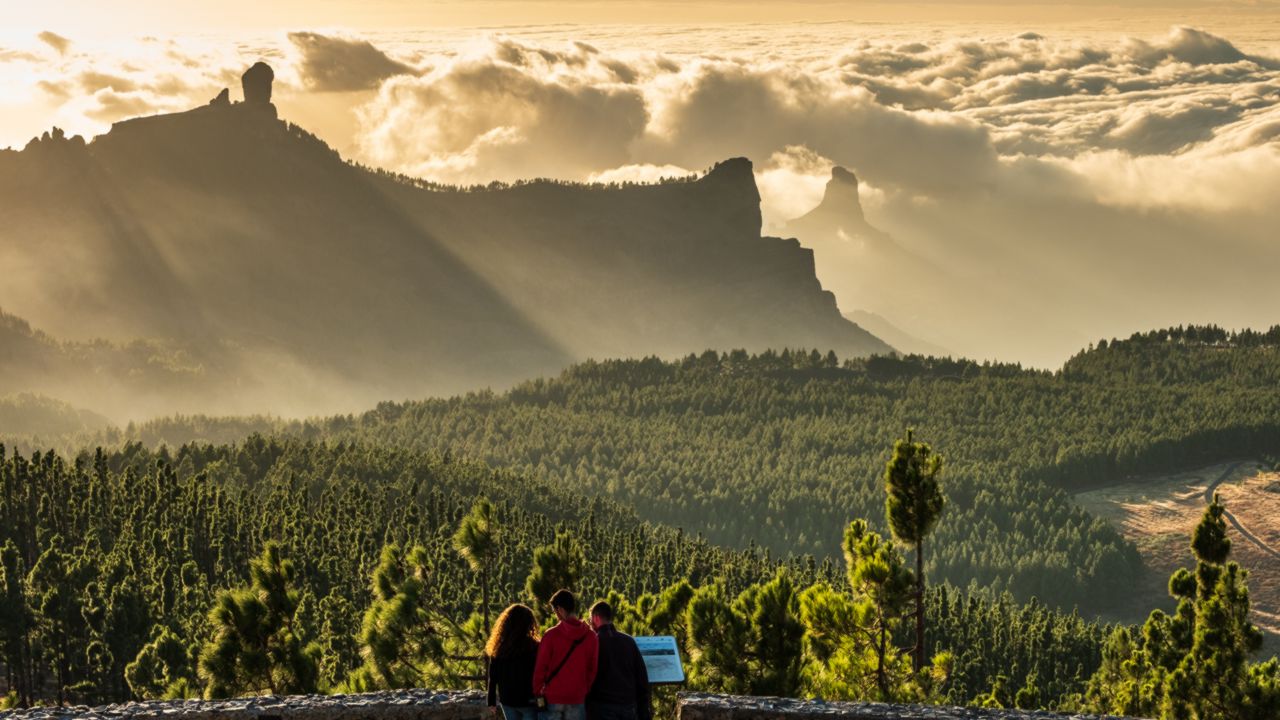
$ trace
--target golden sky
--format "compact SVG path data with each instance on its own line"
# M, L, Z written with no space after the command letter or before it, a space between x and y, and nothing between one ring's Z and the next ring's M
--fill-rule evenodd
M853 20L871 22L960 21L1006 21L1038 24L1151 19L1199 22L1217 20L1230 22L1277 11L1274 0L1128 0L1120 2L1092 1L1065 3L1008 1L987 3L941 1L928 3L879 2L863 0L815 2L792 0L753 2L659 0L654 2L616 0L543 2L536 0L231 0L127 0L105 3L95 0L56 0L38 3L5 1L0 27L11 29L60 28L66 31L129 33L160 31L237 30L242 31L324 26L376 29L441 26L501 26L547 22L606 23L768 22Z

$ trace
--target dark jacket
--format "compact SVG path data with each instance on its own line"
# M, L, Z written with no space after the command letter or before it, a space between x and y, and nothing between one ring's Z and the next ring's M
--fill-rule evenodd
M597 673L597 638L588 626L577 618L569 618L559 623L544 634L534 671L533 684L534 692L544 694L548 704L578 705L583 703ZM548 679L554 672L554 678L548 683Z
M488 690L488 705L493 706L499 703L516 707L529 707L534 705L532 686L532 679L540 644L535 640L530 639L526 646L506 657L500 658L495 657L490 660Z
M627 634L617 631L612 624L601 626L597 632L599 647L597 675L588 697L588 703L598 703L616 705L635 705L638 720L651 720L652 716L649 681L646 667L635 640Z

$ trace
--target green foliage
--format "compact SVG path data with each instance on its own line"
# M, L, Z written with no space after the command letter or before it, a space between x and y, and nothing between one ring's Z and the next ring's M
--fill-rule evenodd
M1056 375L1012 366L918 357L851 360L836 368L807 352L707 353L672 362L653 359L582 363L551 379L527 382L502 395L485 392L449 399L384 404L360 417L337 417L282 429L300 435L362 440L438 452L463 446L490 464L633 507L645 520L698 531L716 543L738 548L763 547L780 557L813 554L818 561L834 557L840 533L849 517L868 517L879 532L891 530L881 520L885 442L906 426L948 453L947 481L941 490L950 516L933 535L925 569L929 578L967 588L970 582L1026 600L1036 597L1062 608L1108 609L1130 589L1141 563L1136 551L1113 527L1075 507L1067 493L1134 475L1174 470L1280 448L1279 344L1232 344L1119 342L1075 357ZM165 436L163 427L151 426L149 436ZM1147 372L1151 366L1168 368L1164 375Z
M254 437L239 445L197 445L150 451L138 445L81 455L68 462L54 453L0 454L0 674L19 693L19 705L58 700L57 664L65 657L62 697L73 702L120 701L134 697L125 672L152 640L155 625L170 629L196 657L217 631L208 619L218 593L209 578L230 587L250 585L249 565L269 541L277 541L294 565L299 637L315 640L320 650L318 688L356 687L353 673L364 667L360 642L361 618L374 601L370 580L385 544L425 548L432 571L423 600L446 620L444 644L461 655L478 655L467 625L482 593L481 579L457 553L451 541L479 495L491 499L494 528L500 528L490 578L494 598L514 599L521 596L536 547L554 545L557 523L573 527L580 543L591 547L578 583L585 597L603 597L612 589L631 599L655 595L681 579L696 587L719 576L736 592L779 567L760 553L726 551L678 531L645 525L627 508L471 462L350 443L321 443ZM135 675L141 694L165 694L152 664L150 677ZM817 572L801 557L784 562L809 583ZM51 574L60 575L58 601L40 609ZM42 572L33 578L30 568L48 553ZM53 612L71 600L81 611ZM202 680L181 694L203 693ZM470 665L449 670L470 675L477 669ZM668 613L683 611L675 599ZM366 676L366 687L380 686Z
M612 498L650 521L698 531L714 542L738 548L763 547L780 557L805 555L834 559L839 535L849 517L868 517L880 532L882 449L887 440L908 425L949 452L945 497L951 518L936 532L926 564L929 578L967 588L971 583L1025 600L1036 597L1062 608L1105 609L1131 587L1140 563L1135 549L1107 524L1073 506L1066 492L1135 475L1175 470L1280 448L1280 331L1225 333L1218 327L1169 329L1099 346L1072 358L1058 374L1013 366L921 357L855 359L837 367L811 352L707 353L671 363L654 359L582 363L549 380L527 382L502 395L484 392L452 399L381 405L364 415L306 422L193 418L154 422L101 438L113 443L132 438L176 447L194 438L223 442L255 432L349 439L441 453L460 446L489 463L567 490Z
M296 583L296 570L293 562L285 558L281 546L273 542L267 544L261 556L250 563L251 585L247 588L230 590L220 593L208 618L215 634L200 652L198 672L205 685L205 697L222 698L246 694L293 694L315 692L317 684L317 663L319 648L300 635L296 616L300 598Z
M865 522L857 519L846 530L843 544L851 596L821 584L809 588L801 595L801 614L806 630L806 644L812 661L806 672L809 691L831 699L876 699L884 702L940 700L942 686L951 671L953 656L945 651L934 657L932 666L920 672L914 671L906 654L898 647L900 623L911 604L914 579L894 545L869 530Z
M42 640L41 644L45 658L54 672L58 701L64 702L73 683L71 669L77 658L86 654L88 643L83 592L87 582L89 569L83 557L74 555L66 550L65 542L60 534L54 534L32 568L27 583L30 607L34 610Z
M802 678L804 625L800 622L800 596L788 573L779 572L770 582L749 587L730 603L721 585L711 585L692 594L687 611L689 652L692 659L690 679L695 686L753 695L795 696L800 691Z
M482 591L481 605L483 618L483 632L486 637L490 629L490 576L497 549L497 538L496 515L493 505L485 498L479 498L469 513L462 521L452 540L454 548L467 562L472 570L480 576Z
M540 611L547 606L553 594L562 588L578 592L585 567L585 556L581 545L569 531L558 529L553 543L537 548L533 555L533 567L527 579L525 587L526 593L534 603L534 607Z
M8 670L12 688L11 692L13 705L27 706L31 704L33 688L33 659L31 655L31 635L35 622L26 599L26 581L23 560L15 543L9 538L0 549L0 657Z
M319 643L320 647L319 684L321 690L336 690L361 663L359 639L360 625L355 620L359 615L349 600L336 592L332 592L319 602Z
M132 693L141 699L156 699L189 698L198 696L198 686L189 649L185 643L167 627L157 626L152 630L152 640L142 648L135 659L125 669L125 678Z
M924 559L924 539L931 533L941 516L945 501L937 477L942 468L942 457L934 454L928 444L913 442L912 431L908 430L906 439L895 443L892 456L886 465L884 478L887 496L885 510L889 525L895 538L914 547L916 559L915 591L915 643L913 657L913 669L918 673L924 669L925 647L924 603L925 578Z
M372 575L373 602L365 614L360 637L368 675L363 684L378 688L422 687L431 667L441 667L445 661L444 631L426 586L433 572L425 547L417 546L405 551L395 544L383 548L380 561Z
M1216 494L1193 533L1191 545L1197 561L1194 575L1182 568L1171 577L1170 592L1180 602L1173 616L1154 610L1137 636L1125 628L1115 629L1104 648L1102 666L1089 682L1084 705L1101 711L1182 720L1261 720L1275 717L1280 705L1275 660L1253 665L1248 659L1261 648L1262 634L1248 619L1250 607L1246 571L1229 559L1231 543L1226 534L1225 509Z
M912 431L908 430L906 439L895 443L892 456L886 465L884 476L886 492L885 511L891 529L896 539L918 548L940 519L945 502L937 477L942 468L942 457L934 454L927 443L912 442Z
M463 462L354 444L335 445L255 438L240 446L193 446L150 453L139 446L80 458L70 466L54 455L6 456L0 467L4 579L31 625L27 634L37 653L27 665L34 674L52 675L22 549L39 557L55 546L74 561L77 593L89 610L77 643L86 649L95 641L114 648L110 663L71 652L68 697L126 699L134 694L190 696L204 692L171 642L144 652L167 629L187 647L187 662L219 635L221 624L208 621L216 596L207 577L221 577L231 584L253 584L247 568L271 538L292 558L295 633L319 646L316 683L320 689L367 690L386 685L361 652L361 614L388 599L406 598L407 554L394 551L396 573L377 573L387 545L425 550L416 606L438 613L432 617L444 655L477 655L483 624L472 599L478 594L476 573L458 555L452 540L480 494L491 499L496 527L502 528L493 563L496 597L520 596L539 550L583 562L577 585L583 602L610 597L629 631L675 635L688 656L702 656L691 671L706 688L766 691L798 687L806 693L814 665L810 640L795 641L795 631L810 632L801 601L819 579L829 585L840 576L829 564L804 557L777 564L760 553L723 551L677 531L646 526L621 506ZM1094 671L1104 632L1096 626L1038 605L1020 608L1007 596L993 600L936 587L927 597L930 654L953 653L940 697L963 703L989 688L995 672L1003 672L1020 688L1029 672L1037 672L1049 705ZM424 682L441 686L478 669L475 664L428 661L411 668ZM736 624L712 628L721 642L707 642L708 626L689 622L705 616L706 595L717 592ZM779 581L767 592L750 587L775 574L785 564L790 590ZM144 623L129 619L129 589L136 589ZM701 651L692 654L694 632L700 633ZM22 623L3 628L22 637ZM734 651L747 646L754 657Z
M729 693L747 694L751 692L752 680L748 658L743 650L748 644L752 631L749 620L736 611L734 604L721 585L713 584L699 589L692 597L687 612L687 618L690 665L688 669L688 678L692 686L704 688L720 688Z

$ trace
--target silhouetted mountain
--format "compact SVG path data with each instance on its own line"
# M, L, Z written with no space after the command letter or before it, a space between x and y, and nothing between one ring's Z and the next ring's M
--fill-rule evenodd
M87 435L106 429L110 424L106 418L90 411L78 409L66 403L36 394L23 393L15 395L0 397L0 435L9 440L16 437L47 438Z
M863 310L857 310L845 314L846 318L888 343L901 353L937 357L954 357L954 353L942 347L911 335L892 324L889 320L880 315Z
M836 165L832 170L832 176L825 188L823 198L819 205L808 213L787 223L785 229L790 232L802 235L819 234L834 231L848 238L887 239L883 234L868 224L864 216L860 198L858 181L853 172Z
M164 348L180 348L203 373L200 392L170 392L171 410L318 412L400 397L508 383L590 356L676 355L712 348L818 347L852 355L886 351L889 347L842 317L814 275L813 254L793 240L760 237L759 197L747 159L726 160L696 182L611 188L543 182L470 190L423 187L346 163L313 135L278 119L270 98L270 68L255 66L245 77L246 102L232 104L225 93L197 110L123 121L90 143L54 132L18 151L0 152L0 270L13 279L0 290L0 304L53 335L66 340L157 338Z
M1061 255L1046 254L1044 241L994 250L975 239L976 230L959 214L943 229L923 235L909 225L893 235L875 226L866 216L860 200L858 178L849 170L836 166L820 203L814 209L782 225L781 232L797 237L804 247L813 249L817 259L816 274L823 287L833 292L845 316L903 352L961 354L967 357L994 358L1010 347L997 338L1017 337L1021 347L1054 346L1061 338L1073 336L1079 330L1054 319L1062 316L1045 311L1049 305L1074 305L1078 293L1093 293L1100 284L1112 290L1122 285L1072 267ZM1079 242L1092 243L1098 240L1082 233ZM931 199L918 198L922 209L930 207Z
M936 284L950 282L950 274L943 272L929 261L907 250L889 235L873 226L865 218L859 195L859 183L853 172L836 165L819 205L805 215L787 222L782 228L785 233L798 237L805 247L812 248L819 258L817 274L823 286L834 292L847 316L860 311L883 318L894 318L894 326L905 339L913 337L919 324L928 327L932 306L937 302Z

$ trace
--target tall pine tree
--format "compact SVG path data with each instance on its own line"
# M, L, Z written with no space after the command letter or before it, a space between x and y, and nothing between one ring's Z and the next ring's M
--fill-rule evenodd
M908 429L906 438L895 443L892 456L886 466L884 477L887 495L885 508L890 527L895 538L913 547L916 555L915 641L913 655L913 668L918 674L925 667L924 560L924 540L937 524L945 505L937 477L942 469L942 457L933 453L928 444L913 442L912 431Z

